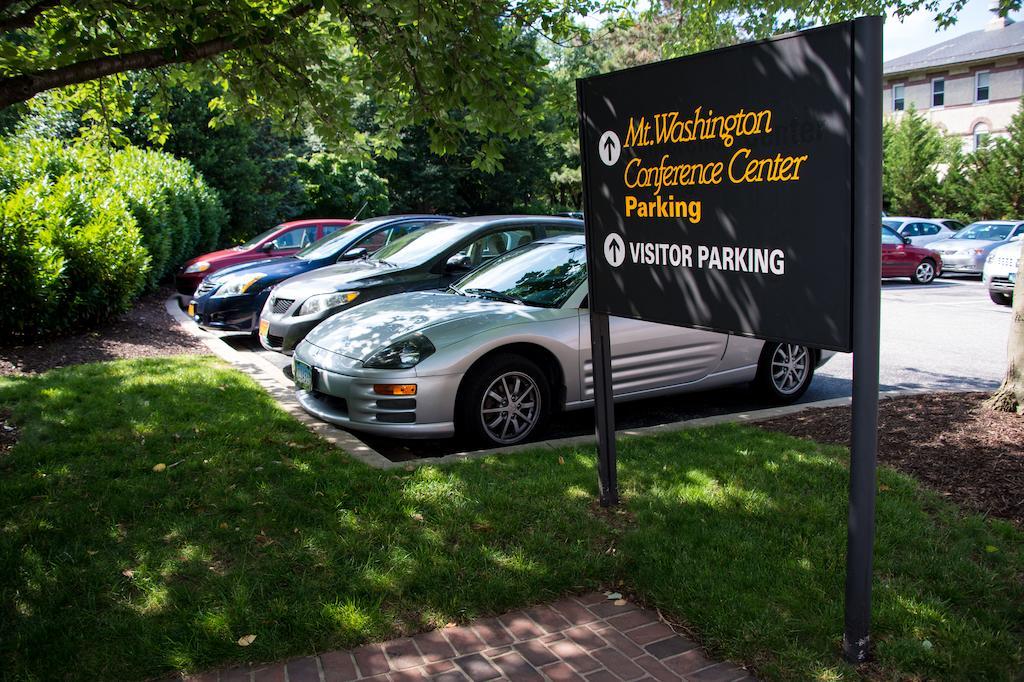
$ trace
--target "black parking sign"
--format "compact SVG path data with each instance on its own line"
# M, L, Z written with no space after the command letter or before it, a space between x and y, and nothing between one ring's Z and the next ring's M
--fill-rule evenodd
M753 43L578 80L591 309L606 314L851 351L852 215L852 24L848 22L773 40Z

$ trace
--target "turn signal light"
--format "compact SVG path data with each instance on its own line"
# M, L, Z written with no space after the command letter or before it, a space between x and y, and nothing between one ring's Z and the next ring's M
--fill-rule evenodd
M373 387L374 392L381 395L402 396L409 396L416 395L417 391L417 384L378 384Z

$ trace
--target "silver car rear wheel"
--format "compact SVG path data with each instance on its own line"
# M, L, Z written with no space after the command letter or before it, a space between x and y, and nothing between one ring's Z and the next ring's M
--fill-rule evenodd
M813 378L815 359L815 353L807 346L785 343L766 343L762 351L756 381L759 389L769 397L778 402L792 402L799 398L808 388Z
M519 371L512 371L502 374L493 380L484 392L480 405L480 415L482 424L489 439L495 442L506 444L518 442L531 432L538 423L542 406L540 391L537 385L529 375Z

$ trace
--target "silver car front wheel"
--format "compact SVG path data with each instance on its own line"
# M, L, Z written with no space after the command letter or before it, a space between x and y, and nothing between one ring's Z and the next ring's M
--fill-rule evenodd
M501 443L515 443L522 439L535 428L540 416L541 400L538 386L529 375L521 372L508 372L497 377L485 391L480 406L481 421L489 439Z
M507 355L495 357L471 374L459 396L459 427L471 437L492 445L512 445L523 441L536 432L543 422L548 408L549 390L545 376L538 366L524 357Z

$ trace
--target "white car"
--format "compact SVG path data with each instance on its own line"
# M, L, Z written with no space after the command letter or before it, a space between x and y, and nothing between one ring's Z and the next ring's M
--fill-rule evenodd
M989 254L985 262L983 273L983 282L988 290L991 300L997 304L1011 306L1013 301L1013 292L1018 271L1018 263L1022 253L1022 245L1024 241L1020 240L997 247Z
M930 219L914 217L905 217L889 216L882 220L882 224L910 239L910 243L916 246L920 246L952 237L955 232L963 228L963 224L950 219Z

